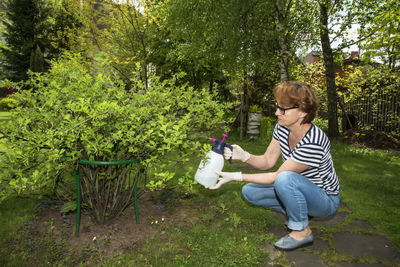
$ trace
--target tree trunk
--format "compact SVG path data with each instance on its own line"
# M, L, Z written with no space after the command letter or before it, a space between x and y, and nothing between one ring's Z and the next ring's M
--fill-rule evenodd
M244 110L244 105L245 107L244 98L244 93L242 93L240 97L241 102L240 111L240 139L242 139L244 135L244 115L245 117Z
M287 40L286 35L286 30L285 23L286 17L287 15L285 10L286 4L286 0L279 0L276 2L276 6L278 17L278 22L277 26L279 39L280 51L281 56L280 59L280 78L281 82L290 80L289 79L289 57Z
M326 71L327 99L328 97L328 137L333 138L337 137L338 133L338 127L337 104L337 96L335 80L333 53L331 47L328 30L328 5L329 1L324 0L319 2L320 8L320 21L321 25L320 32L321 43L322 47L324 63Z
M246 126L246 121L248 109L248 95L247 97L248 91L248 86L247 73L245 73L244 80L243 91L241 95L240 117L240 139L241 139L245 136Z

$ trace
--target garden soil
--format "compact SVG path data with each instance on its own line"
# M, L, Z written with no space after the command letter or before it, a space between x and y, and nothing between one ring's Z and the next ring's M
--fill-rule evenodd
M389 136L381 132L370 130L349 130L344 133L338 137L338 141L339 140L348 144L359 145L373 149L382 149L391 151L396 152L400 152L400 136Z
M84 259L86 265L91 265L96 263L96 257L90 257L96 255L101 255L102 258L108 258L122 254L131 249L137 248L147 240L164 233L170 226L185 225L192 225L196 223L198 219L190 208L177 202L173 203L165 201L161 203L159 193L141 192L138 197L139 219L139 224L136 223L135 211L133 205L127 208L120 216L101 225L95 224L88 214L83 211L81 217L78 237L74 235L75 227L76 213L65 214L61 214L59 206L44 205L39 214L37 225L38 236L47 236L51 235L57 244L64 243L67 254L72 253L77 261ZM174 201L180 201L176 199Z

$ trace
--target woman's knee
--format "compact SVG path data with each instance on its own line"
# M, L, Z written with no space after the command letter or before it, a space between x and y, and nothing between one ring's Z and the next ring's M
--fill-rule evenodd
M290 171L284 171L280 173L279 173L274 183L274 184L276 188L280 188L285 187L292 182L293 178L297 173Z
M242 195L246 201L250 202L250 197L253 193L254 189L253 191L251 184L247 184L242 187Z

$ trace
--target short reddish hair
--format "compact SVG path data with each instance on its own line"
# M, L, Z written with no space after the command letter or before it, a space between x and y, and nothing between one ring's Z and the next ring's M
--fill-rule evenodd
M315 93L312 89L310 85L302 82L290 81L280 83L274 87L273 91L275 98L280 104L288 107L299 106L300 110L308 114L304 118L301 124L309 123L313 120L316 115L318 107L319 102L317 97Z

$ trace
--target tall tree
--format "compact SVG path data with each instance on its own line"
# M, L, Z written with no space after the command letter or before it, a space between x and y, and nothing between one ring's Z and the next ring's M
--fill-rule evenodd
M278 18L277 29L279 38L280 52L280 81L287 81L290 79L289 72L289 55L288 38L287 22L289 14L287 7L286 9L287 4L287 0L278 0L276 3L277 16Z
M113 66L120 74L129 85L132 75L132 70L136 69L139 63L141 78L147 88L149 84L149 73L150 63L149 59L150 53L150 46L155 34L152 30L152 23L149 10L153 4L152 1L138 0L107 0L103 1L93 0L89 0L84 3L85 21L88 30L86 33L87 40L91 42L96 49L109 55L113 62Z
M49 10L46 4L43 0L10 0L7 4L7 20L5 23L5 42L8 48L2 48L2 51L5 57L5 67L9 78L16 81L25 80L27 77L27 72L30 66L30 56L35 50L37 46L43 51L45 47L49 47L49 42L46 37L47 33L48 25L46 24Z
M312 1L309 3L317 6L318 13L310 13L315 20L314 25L316 25L319 32L319 44L321 45L325 70L326 90L327 97L328 135L331 138L335 138L338 134L338 120L337 107L338 101L336 88L335 67L335 57L340 54L342 49L349 46L352 42L348 35L348 31L351 27L354 21L355 17L353 13L353 0L341 0L337 1L327 0L320 0L318 1ZM333 41L337 44L337 48L333 50L332 45ZM316 43L312 41L309 43Z
M329 10L331 7L332 2L327 0L319 1L320 9L320 33L321 43L325 68L326 81L328 101L328 137L333 138L338 135L337 103L337 96L335 79L334 62L330 39L329 34L329 27L328 23L329 15Z
M299 50L316 43L315 36L317 35L316 26L314 19L316 15L316 10L314 1L306 0L278 0L274 2L277 15L277 32L279 41L280 59L280 81L286 81L291 79L290 74L290 63L295 57L295 51L299 49Z
M233 0L212 1L208 0L170 0L168 4L168 18L167 22L171 40L175 45L174 55L178 60L186 63L194 74L208 72L212 73L217 69L230 76L231 80L236 82L232 91L237 95L241 102L240 115L241 135L243 135L244 124L250 96L257 95L253 93L258 90L254 85L260 85L265 94L272 86L265 86L266 82L275 83L279 78L279 45L276 32L276 15L273 1ZM264 82L259 82L262 78Z
M5 4L6 3L1 3L0 6L0 79L2 79L4 78L4 74L2 70L4 69L4 66L3 66L5 59L3 53L4 53L4 49L6 49L4 38L5 27L4 22L6 21Z

